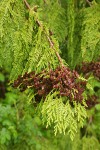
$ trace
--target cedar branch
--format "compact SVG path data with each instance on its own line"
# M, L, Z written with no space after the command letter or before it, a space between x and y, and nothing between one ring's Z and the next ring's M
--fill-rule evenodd
M61 58L59 54L56 50L54 46L54 44L50 37L46 34L46 36L49 42L51 48L54 50L57 57L62 67L63 66L64 66ZM24 0L24 2L28 10L29 9L30 11L31 8L28 2L26 1L28 0ZM42 26L41 22L37 19L36 21L39 26L42 27Z

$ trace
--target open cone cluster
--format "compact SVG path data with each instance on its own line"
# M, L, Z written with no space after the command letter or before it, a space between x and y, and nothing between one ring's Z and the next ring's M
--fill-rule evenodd
M68 97L71 101L74 100L81 103L83 99L83 95L82 95L85 89L86 83L86 81L79 80L79 75L75 70L71 71L68 67L62 66L64 67L59 67L54 70L49 70L49 72L48 72L45 70L38 74L34 74L36 73L34 72L27 73L27 71L23 76L19 76L14 82L13 87L17 88L18 86L20 90L20 91L24 91L28 88L34 88L36 92L39 97L46 97L47 94L53 90L55 90L59 91L59 95Z
M88 109L90 109L95 106L95 105L99 103L97 100L99 98L95 95L91 95L93 96L88 96L88 98L86 102L86 103L88 107Z
M90 73L94 73L92 74L100 80L100 61L96 62L84 63L86 62L82 63L82 67L78 67L77 70L77 71L81 72L86 75L87 78L89 74Z
M94 76L95 77L99 80L100 80L100 57L97 62L92 62L88 63L84 62L83 61L82 66L77 66L76 69L78 73L83 73L83 74L85 78L89 78L92 73ZM87 101L86 102L89 109L93 107L97 104L99 103L98 98L95 94L91 96L88 96ZM100 88L98 87L96 90L97 90Z

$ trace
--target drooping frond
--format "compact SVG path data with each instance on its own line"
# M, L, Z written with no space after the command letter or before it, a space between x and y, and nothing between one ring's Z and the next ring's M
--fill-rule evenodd
M100 49L100 5L98 4L94 4L94 5L88 8L82 9L84 10L80 13L84 14L83 19L83 21L81 31L81 48L83 60L86 61L90 62L91 61L95 58L98 58L98 56Z
M79 102L78 104L74 103L74 107L73 108L67 99L65 104L63 103L64 97L58 97L58 92L53 92L55 93L50 93L46 98L45 102L43 103L42 112L43 121L45 122L46 120L47 124L47 127L52 125L52 124L54 125L54 129L55 135L59 132L60 133L64 133L65 135L65 131L68 130L68 132L72 140L73 140L74 137L76 132L77 132L77 129L79 125L82 127L84 122L84 118L85 119L87 115L86 114L86 110L84 106L82 106Z
M14 62L16 56L17 58L19 54L20 56L21 50L22 52L22 47L23 43L20 43L24 40L21 41L21 35L20 35L23 28L25 22L24 15L25 15L24 8L22 2L20 2L16 0L9 0L7 1L5 0L0 2L0 36L0 50L1 62L1 66L6 68L6 69L11 71L12 65L13 61ZM19 59L16 58L17 60L16 66L18 64L18 60L20 61ZM22 63L23 59L25 56L23 54L22 61L21 60ZM18 51L16 52L15 53L15 48ZM20 67L21 66L22 66L21 64L20 62ZM25 32L27 31L22 31Z
M67 2L67 16L68 22L67 20L68 31L68 35L66 41L65 48L62 49L64 49L64 57L70 66L73 68L78 64L83 61L87 61L90 62L93 60L97 59L100 54L99 55L100 47L100 14L100 4L96 3L91 3L91 5L87 4L88 5L89 5L88 7L84 7L86 4L87 3L83 1L78 2L78 1L74 3L74 1L72 0ZM78 4L79 10L77 7ZM61 46L63 47L63 45Z
M30 71L34 70L38 72L45 68L49 68L48 66L52 67L50 68L55 68L58 64L58 59L56 55L55 51L59 52L59 45L57 41L54 37L50 35L49 28L41 21L39 21L38 13L31 9L27 11L25 11L26 7L24 3L17 0L12 0L14 1L9 0L8 2L7 0L7 7L3 6L6 2L1 1L1 5L0 6L1 10L0 21L0 27L1 37L0 41L2 46L1 49L0 53L1 61L1 66L3 66L12 72L10 77L12 80L16 78L20 74L24 73L26 71L30 72Z

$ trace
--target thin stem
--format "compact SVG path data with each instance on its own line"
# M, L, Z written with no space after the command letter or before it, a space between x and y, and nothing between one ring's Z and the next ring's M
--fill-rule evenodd
M56 50L54 46L54 43L53 42L48 35L46 35L49 42L51 48L54 50L57 57L61 65L61 66L65 66L64 65L61 58L59 54Z
M91 6L91 2L88 0L85 1L87 2L89 6Z
M28 2L26 1L28 0L24 0L24 2L28 10L29 9L30 11L31 8Z
M47 4L46 0L43 0L45 4L46 2Z

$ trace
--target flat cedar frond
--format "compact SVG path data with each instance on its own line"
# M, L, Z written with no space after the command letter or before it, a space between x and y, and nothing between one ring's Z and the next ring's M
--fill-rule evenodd
M84 11L80 12L83 14L83 21L81 31L81 49L82 53L83 61L86 61L91 62L94 58L98 58L98 56L100 49L100 5L96 5L98 4L94 5L87 9L86 8L82 10Z
M64 96L62 99L62 97L58 97L58 92L54 92L54 93L51 92L46 98L45 102L43 104L42 108L42 112L43 122L47 121L47 127L52 125L52 124L54 125L54 129L55 135L59 132L60 133L64 133L64 135L66 130L67 130L69 135L70 135L71 139L73 140L74 137L76 132L77 132L77 129L80 123L81 128L83 126L84 120L86 117L87 116L85 107L83 106L79 103L78 104L74 103L74 107L73 108L67 99L66 98L66 102L64 105L63 100Z
M18 75L28 71L36 70L37 72L41 71L41 69L47 68L50 64L51 68L55 68L58 64L58 59L56 56L54 49L59 52L59 46L58 42L55 37L49 38L52 42L54 44L53 48L50 44L50 40L49 42L48 39L49 35L49 30L40 20L41 25L40 27L38 23L39 23L37 15L34 10L29 10L29 12L25 12L25 4L16 0L10 1L12 0L8 0L7 3L6 7L3 5L7 2L2 0L0 8L1 12L0 17L0 25L1 39L0 41L2 46L1 48L0 55L2 59L0 59L2 68L3 66L11 72L10 77L11 81L12 80L16 79Z

